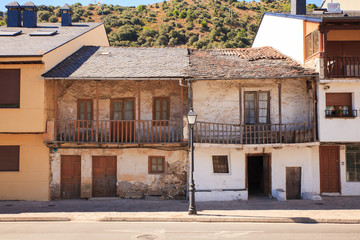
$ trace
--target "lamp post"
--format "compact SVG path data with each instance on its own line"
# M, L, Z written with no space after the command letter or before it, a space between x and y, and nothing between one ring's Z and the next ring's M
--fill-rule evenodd
M190 193L189 200L189 207L188 214L191 215L196 215L197 213L195 205L195 187L193 174L194 170L194 157L193 130L194 124L195 126L197 116L193 109L191 108L187 115L187 118L190 129L189 135L190 145L191 156L190 161L190 185L189 189Z

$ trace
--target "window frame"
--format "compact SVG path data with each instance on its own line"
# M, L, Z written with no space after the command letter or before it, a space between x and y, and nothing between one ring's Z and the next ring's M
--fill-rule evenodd
M16 96L18 96L17 99L17 103L1 103L0 101L0 109L20 109L21 95L21 69L19 68L12 68L8 69L0 69L0 72L1 75L3 75L3 73L1 73L1 71L16 71L16 80L19 82L15 83L19 86L18 87L16 90ZM1 87L1 83L0 81L0 85ZM10 105L12 106L9 106Z
M116 121L132 121L136 119L136 98L134 97L126 97L124 98L111 98L110 101L110 119L113 120L114 120L114 105L112 104L115 102L121 101L122 103L122 113L121 120L115 120ZM131 120L124 120L125 116L125 101L132 101L133 103L133 107L132 111L133 119Z
M153 114L152 119L156 121L166 121L170 120L170 97L153 97ZM167 115L167 119L166 120L160 119L156 119L156 100L160 100L160 111L162 114L163 110L163 105L162 100L167 100L167 107L166 111Z
M270 91L266 91L260 90L262 91L244 91L244 121L245 125L267 124L270 124ZM246 97L246 94L255 94L254 105L255 103L255 110L254 108L255 114L255 122L253 123L248 123L246 122L247 118L246 98ZM266 123L259 123L259 93L267 93L267 112Z
M328 92L330 93L325 93L325 117L328 118L340 118L345 117L352 118L356 117L356 114L354 114L353 106L353 93L351 92ZM344 100L338 100L338 102L335 101L337 100L330 99L329 100L330 96L334 96L331 98L339 98L339 95L347 95L346 98L344 97ZM331 104L332 102L336 102L336 104ZM344 114L344 111L347 111L347 114ZM348 101L346 99L347 97L349 101L350 102L346 103ZM348 110L345 109L348 108ZM335 96L338 95L337 97Z
M148 156L148 174L164 174L166 172L165 169L165 156ZM152 168L153 164L152 163L152 159L154 159L154 158L158 159L162 159L162 171L158 171L158 170L153 171ZM157 164L156 162L156 166L158 166L161 164ZM155 168L158 169L158 167Z
M94 113L93 108L94 110L93 103L93 99L77 99L77 120L93 120L94 118ZM90 102L91 104L91 118L89 119L80 119L80 105L81 103L79 102L86 102L84 103ZM85 104L84 107L85 107L84 110L84 117L86 116L87 118L87 104Z
M346 150L345 159L346 165L345 169L346 173L346 182L360 182L360 156L358 160L356 157L356 155L360 154L360 146L358 145L356 146L346 146ZM349 165L348 160L349 162L348 155L353 154L355 155L354 160L355 158L355 163L352 163L355 165L355 180L349 180L348 165ZM356 165L359 165L358 174L356 171L357 170ZM359 148L357 149L353 149L349 151L349 148Z
M212 155L212 166L213 174L230 174L230 165L229 156L227 155ZM226 163L226 168L227 172L216 172L215 166L216 166L214 161L217 160L214 158L218 158L220 157L225 157Z
M319 35L320 33L317 29L312 32L306 35L304 41L305 39L305 59L307 59L320 52L320 37ZM318 43L315 47L315 39L317 36L317 43ZM308 42L309 40L309 45L311 46L308 46Z
M0 168L0 173L3 172L20 172L20 146L18 145L2 145L1 144L0 149L3 148L11 148L15 149L16 147L17 155L16 154L17 158L17 159L14 160L18 163L17 164L16 169L6 169L4 170ZM0 155L0 160L1 158L1 153Z

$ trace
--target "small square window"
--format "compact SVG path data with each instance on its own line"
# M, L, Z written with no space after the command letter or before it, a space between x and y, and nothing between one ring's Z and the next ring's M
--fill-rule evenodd
M0 108L19 108L20 106L20 69L1 69L0 72Z
M229 173L228 160L228 156L212 156L213 164L213 169L214 173Z
M164 173L165 167L165 157L163 156L150 156L149 159L148 163L149 165L148 170L149 174L154 173Z
M0 171L19 171L19 151L20 147L18 146L0 146Z

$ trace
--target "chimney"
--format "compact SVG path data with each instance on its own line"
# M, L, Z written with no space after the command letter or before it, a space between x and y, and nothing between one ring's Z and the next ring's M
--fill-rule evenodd
M71 18L71 11L70 7L66 4L61 8L60 7L61 17L61 26L70 26L72 25Z
M7 27L21 27L21 8L18 2L15 1L10 3L5 6L8 10L7 15Z
M296 15L306 15L306 0L291 0L291 14Z
M37 13L38 9L33 2L28 2L21 6L23 10L23 27L33 28L37 27Z

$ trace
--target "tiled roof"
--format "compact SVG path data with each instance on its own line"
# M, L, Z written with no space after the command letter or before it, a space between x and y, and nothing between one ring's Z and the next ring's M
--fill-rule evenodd
M191 63L188 74L194 78L199 79L222 79L273 78L294 77L316 75L315 71L301 67L301 66L288 58L269 47L264 47L262 48L254 48L227 50L192 50L190 57L190 63Z
M250 48L230 49L222 49L220 50L223 55L228 56L237 56L243 59L251 61L262 59L287 59L286 55L281 54L273 49L272 47L258 47L254 48Z
M53 49L97 27L103 23L76 23L71 26L62 27L60 23L40 23L37 28L11 27L1 26L0 30L17 31L21 30L23 32L19 35L15 36L0 36L0 56L40 56ZM50 36L31 36L28 34L38 31L52 31L57 30L57 34Z
M43 75L44 77L49 78L91 79L92 78L100 79L123 78L169 78L186 77L186 70L189 66L189 57L187 48L139 48L109 47L85 46Z

